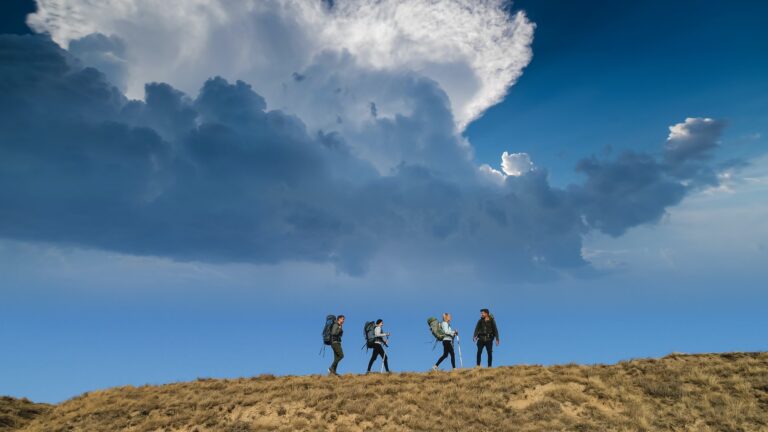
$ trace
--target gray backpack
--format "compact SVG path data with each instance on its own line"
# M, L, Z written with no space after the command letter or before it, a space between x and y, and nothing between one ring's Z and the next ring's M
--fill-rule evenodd
M435 337L437 341L442 341L446 335L441 326L439 321L434 317L430 317L427 319L427 323L433 336Z
M327 315L326 320L322 334L323 340L324 345L331 345L332 342L331 331L333 325L336 320L336 316L332 315Z

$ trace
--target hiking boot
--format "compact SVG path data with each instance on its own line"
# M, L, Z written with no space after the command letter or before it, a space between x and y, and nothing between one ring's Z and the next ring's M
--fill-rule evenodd
M433 365L432 367L432 371L438 371L439 369L437 365Z
M329 368L328 371L329 375L336 376L338 377L339 375L337 372Z

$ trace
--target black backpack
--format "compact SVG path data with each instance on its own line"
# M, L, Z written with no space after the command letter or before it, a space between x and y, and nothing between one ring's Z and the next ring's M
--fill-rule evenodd
M364 323L364 334L366 342L365 346L368 348L374 348L375 340L375 324L372 320Z
M332 315L327 315L325 325L322 333L323 339L323 343L326 345L331 345L332 342L331 331L333 325L336 320L336 316Z

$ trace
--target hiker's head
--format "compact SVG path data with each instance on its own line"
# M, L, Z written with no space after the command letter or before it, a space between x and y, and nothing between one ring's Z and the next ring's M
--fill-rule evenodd
M379 326L383 325L383 321L382 319L378 319L376 322L376 325Z
M480 310L481 314L481 318L486 319L489 317L489 310L486 308L484 308Z
M339 315L337 318L337 322L339 325L343 324L345 320L345 316L343 315Z
M443 313L443 321L447 321L445 322L451 321L451 314L447 313Z

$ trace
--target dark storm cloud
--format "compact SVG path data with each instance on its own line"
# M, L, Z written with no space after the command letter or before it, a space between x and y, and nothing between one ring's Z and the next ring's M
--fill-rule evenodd
M166 255L187 259L242 260L274 262L286 259L326 260L346 228L331 209L324 208L322 197L333 199L330 167L343 170L348 155L323 140L308 136L300 119L275 111L265 111L265 101L243 82L231 84L219 78L208 80L194 102L164 83L147 85L147 102L128 101L95 69L77 69L64 51L41 37L0 37L2 101L0 105L0 200L4 204L0 217L0 230L5 237L59 241L132 253Z
M665 213L667 208L679 204L687 194L702 187L718 185L719 181L714 167L708 163L725 127L724 122L707 118L688 118L684 122L672 126L660 160L650 155L631 152L625 152L613 160L584 159L578 163L576 170L586 175L586 181L581 185L571 187L576 204L581 210L588 226L613 236L621 235L628 229L641 224L657 222ZM743 161L730 161L727 166L737 168L743 165Z
M652 157L648 155L627 152L618 156L615 160L603 161L593 158L580 161L577 166L577 171L584 173L586 177L584 184L570 187L577 207L581 209L587 224L591 227L614 236L622 235L627 229L643 223L656 222L664 215L666 208L678 204L686 194L686 187L665 172L665 167Z
M489 184L479 178L455 129L447 97L433 81L407 75L366 77L402 92L411 114L370 117L354 139L370 138L371 147L401 160L389 173L381 174L336 132L309 132L300 118L268 108L265 100L246 83L216 77L206 81L194 99L164 83L147 84L145 101L129 101L97 69L85 68L67 52L40 36L0 36L0 237L57 242L137 254L165 256L183 260L272 263L290 260L334 263L340 271L361 275L378 250L393 250L416 265L421 259L469 265L484 273L527 280L551 278L559 271L577 272L589 267L581 255L582 235L592 228L617 236L635 225L657 221L669 206L675 205L697 184L679 170L694 160L693 178L700 176L703 151L671 150L677 155L660 162L648 155L627 153L612 160L587 159L578 164L586 182L566 189L552 188L543 169L505 178L502 184ZM320 76L318 68L303 83ZM98 48L105 40L92 40Z
M670 134L664 149L664 157L670 164L677 165L693 160L697 160L701 161L710 159L712 150L716 148L721 134L725 126L725 122L707 118L687 118L684 123L680 123L670 127Z

